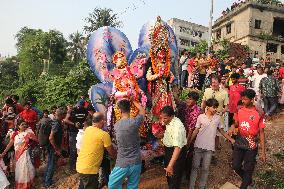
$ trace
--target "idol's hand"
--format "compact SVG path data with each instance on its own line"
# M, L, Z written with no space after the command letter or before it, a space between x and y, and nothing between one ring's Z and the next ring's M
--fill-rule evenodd
M174 80L174 76L171 76L170 79L169 83L172 84Z
M127 97L131 97L132 95L132 90L131 89L127 91L126 94Z
M143 107L146 107L147 99L146 95L143 94L141 98L141 103Z

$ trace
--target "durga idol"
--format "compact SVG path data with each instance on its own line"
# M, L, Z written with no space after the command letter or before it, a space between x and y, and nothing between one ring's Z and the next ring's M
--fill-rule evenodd
M125 53L118 51L113 56L113 62L116 66L113 70L111 74L111 77L113 81L112 99L112 103L110 107L108 109L108 122L111 126L109 127L112 127L114 123L121 119L121 113L118 107L117 106L117 102L122 99L129 99L133 101L139 101L141 98L141 103L144 108L146 106L147 98L144 93L140 88L137 81L134 73L132 73L130 67L128 66L126 58ZM131 103L131 107L130 116L134 117L138 115L139 111L133 103ZM146 130L143 124L140 128L140 134L143 138L146 134ZM111 120L113 121L109 121L109 119Z
M149 54L150 56L151 66L148 70L146 76L148 83L149 81L148 88L152 101L152 105L151 112L154 119L158 117L161 109L165 106L172 106L175 110L175 105L174 98L171 87L171 83L172 83L174 79L174 74L170 71L171 65L171 50L168 43L169 33L168 28L164 25L159 16L154 27L154 30L151 35L151 46Z

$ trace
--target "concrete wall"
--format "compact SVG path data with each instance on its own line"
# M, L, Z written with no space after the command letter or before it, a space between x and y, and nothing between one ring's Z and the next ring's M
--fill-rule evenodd
M242 14L238 14L230 19L224 22L217 27L214 27L213 34L213 38L216 39L217 39L217 31L221 29L221 39L227 39L233 42L234 41L247 36L250 32L250 18L251 12L250 8L245 10L240 13ZM231 32L229 35L227 32L226 26L229 24L231 24Z
M188 49L195 44L199 43L202 40L208 40L208 28L204 26L193 23L175 18L173 18L169 20L168 23L173 29L175 33L177 40L179 49ZM186 44L182 46L182 42L186 42ZM200 36L201 34L201 38Z
M250 34L250 29L251 21L250 23L251 14L251 10L250 8L245 10L240 14L236 15L234 18L234 22L236 26L234 27L236 28L234 32L235 33L235 37L234 40L240 39L245 37Z
M272 53L271 56L272 60L281 59L284 63L284 54L281 53L281 46L284 44L279 41L268 41L260 39L259 37L261 33L272 35L274 18L284 18L284 12L283 8L268 7L253 3L251 4L243 5L240 9L230 13L226 16L218 19L213 27L213 38L217 40L217 31L221 29L221 39L226 39L230 41L230 42L239 43L243 45L248 45L252 52L258 52L259 56L265 58L267 53L266 48L268 42L278 44L277 53ZM255 20L261 20L261 25L260 29L255 29ZM226 26L231 23L231 33L229 34L227 33Z
M272 34L273 28L273 20L274 22L273 16L273 12L267 11L262 11L259 9L254 8L250 8L252 12L251 19L251 30L250 34L257 36L261 34L261 32L266 32L264 33ZM255 22L256 18L257 20L261 20L261 28L259 29L255 29Z

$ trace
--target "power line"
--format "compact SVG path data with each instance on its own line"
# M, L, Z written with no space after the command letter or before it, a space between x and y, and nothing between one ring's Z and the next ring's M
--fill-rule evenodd
M133 2L121 12L117 14L121 15L125 14L131 11L135 11L136 9L141 8L141 7L146 5L146 4L145 0L138 0L138 2L133 3Z

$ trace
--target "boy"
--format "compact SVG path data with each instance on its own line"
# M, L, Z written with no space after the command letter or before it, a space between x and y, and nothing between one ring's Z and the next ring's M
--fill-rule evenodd
M219 104L216 99L211 98L206 101L206 105L207 109L206 113L199 115L194 132L193 133L190 140L190 143L196 138L194 145L194 153L192 169L190 179L190 189L194 189L200 163L203 158L202 167L201 178L199 184L199 189L205 189L206 187L208 177L209 173L209 168L211 161L212 156L215 149L215 139L217 130L226 138L232 143L236 142L222 129L221 121L221 117L216 114Z
M254 99L256 95L255 91L251 89L247 89L241 93L243 106L239 109L237 114L235 116L235 123L232 128L238 127L239 132L237 136L236 141L234 145L233 158L233 168L238 175L242 178L242 183L239 189L245 189L252 184L252 177L256 162L257 148L257 139L258 133L260 136L261 158L264 163L266 161L265 144L265 136L264 131L265 125L263 117L257 110L255 106L253 105Z

